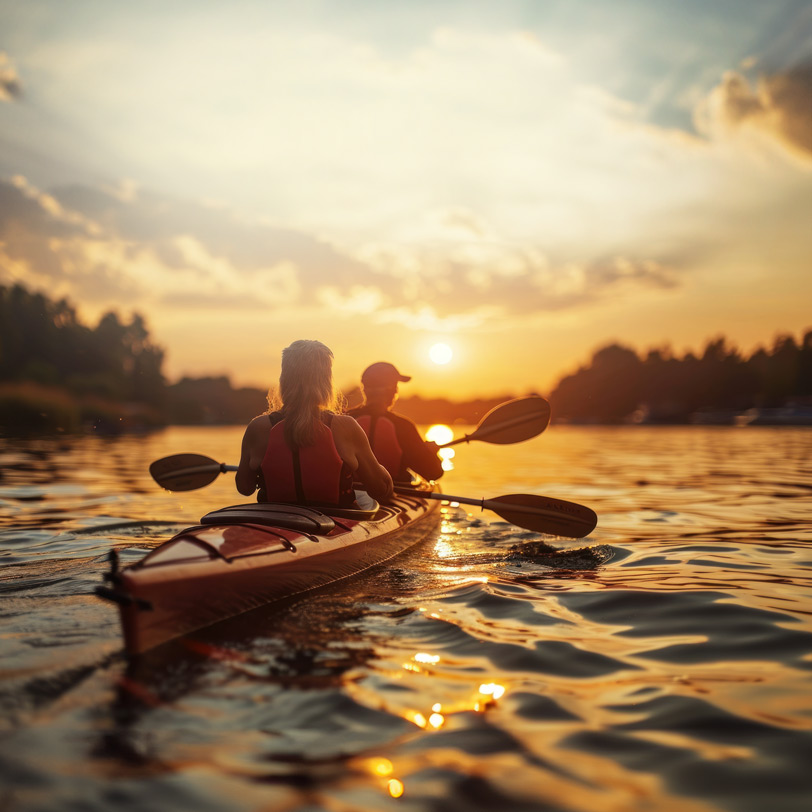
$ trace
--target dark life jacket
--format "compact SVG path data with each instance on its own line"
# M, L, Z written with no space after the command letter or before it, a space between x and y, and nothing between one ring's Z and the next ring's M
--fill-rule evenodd
M259 501L330 505L345 507L356 507L352 472L337 451L331 427L333 413L322 413L321 420L315 429L315 438L313 444L306 446L290 446L285 436L283 411L269 414L272 428L269 435L267 448L261 465L261 477Z

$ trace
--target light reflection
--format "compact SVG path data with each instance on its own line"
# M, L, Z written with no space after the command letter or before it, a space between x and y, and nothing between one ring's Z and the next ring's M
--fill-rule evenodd
M449 471L454 470L454 465L452 461L455 455L455 450L451 448L441 448L438 453L441 460L441 466L444 471Z
M370 767L372 772L377 775L382 777L386 777L392 774L394 768L392 762L386 758L380 757L382 758L375 758L370 760Z
M493 683L489 683L487 684L483 684L479 686L479 692L484 695L492 697L493 700L497 700L503 696L505 692L505 687L499 684Z
M404 792L404 787L403 783L399 780L394 778L389 780L388 785L388 789L390 796L394 798L398 798L402 796Z
M421 652L414 655L413 660L417 662L426 663L437 663L440 659L440 655L433 655Z
M442 536L440 536L435 543L434 549L434 553L437 558L446 558L453 557L455 553L453 547L449 542L449 541Z
M453 432L450 427L444 424L434 424L428 429L425 436L427 440L434 442L441 446L453 440ZM440 448L437 453L440 458L443 471L450 471L454 469L453 460L456 451L452 448Z
M426 432L426 439L439 445L443 445L452 441L454 438L452 429L448 426L444 424L433 424ZM453 455L453 449L441 449L441 451L451 450Z
M479 685L478 692L461 701L454 701L448 704L439 701L432 704L431 711L428 715L416 710L406 709L399 711L401 716L423 730L438 730L443 727L450 715L473 711L479 713L483 713L493 706L506 692L505 686L497 683L484 683Z
M443 724L445 720L443 715L439 713L434 713L430 715L428 722L431 726L436 729L440 728Z

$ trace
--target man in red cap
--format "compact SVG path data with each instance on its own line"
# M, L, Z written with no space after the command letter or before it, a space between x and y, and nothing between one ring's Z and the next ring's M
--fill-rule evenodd
M438 447L435 443L424 441L412 421L391 411L398 394L398 383L411 381L411 376L402 375L390 362L377 362L366 368L361 378L364 400L363 405L349 411L366 432L376 458L390 473L395 481L410 481L410 469L428 480L438 480L443 474L442 464L437 455Z

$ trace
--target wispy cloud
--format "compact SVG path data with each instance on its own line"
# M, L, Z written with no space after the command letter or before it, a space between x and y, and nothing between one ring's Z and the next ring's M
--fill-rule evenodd
M45 194L20 177L0 184L0 240L6 245L1 270L6 279L23 278L87 301L114 304L122 299L195 311L200 308L226 310L263 309L270 313L289 308L322 309L333 316L364 317L376 322L400 322L421 330L427 324L472 325L582 306L611 291L620 296L637 288L669 288L678 284L678 277L656 260L630 256L598 257L588 262L552 262L539 248L500 241L493 228L470 212L456 209L434 215L436 245L367 245L353 254L306 233L248 221L223 208L172 198L127 187L107 190L79 185Z

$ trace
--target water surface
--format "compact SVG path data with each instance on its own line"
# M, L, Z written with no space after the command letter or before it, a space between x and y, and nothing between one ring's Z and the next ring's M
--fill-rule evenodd
M241 502L229 474L201 491L177 495L158 490L146 471L152 459L190 450L235 463L241 429L174 429L144 437L0 440L0 703L0 808L12 810L455 810L747 810L807 810L812 796L812 430L757 428L552 428L535 440L509 448L475 443L458 449L454 469L442 480L446 493L477 497L529 491L583 503L598 511L599 528L585 541L544 538L556 551L543 551L536 536L480 511L448 506L435 535L388 566L316 595L255 611L128 663L122 654L117 612L91 595L115 546L126 564L214 507Z

